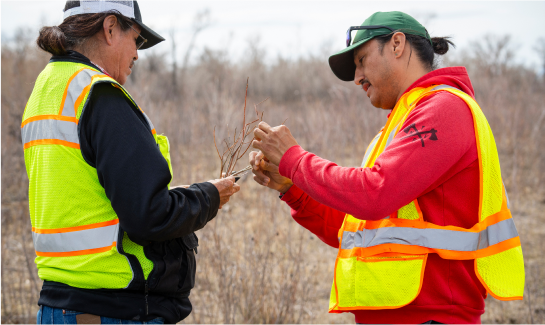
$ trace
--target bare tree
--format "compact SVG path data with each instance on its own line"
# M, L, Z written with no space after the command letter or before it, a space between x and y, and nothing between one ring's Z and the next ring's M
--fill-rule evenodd
M192 35L188 46L185 52L181 69L181 76L182 88L184 82L188 67L191 53L193 51L198 34L204 30L212 25L212 21L210 12L211 11L207 8L195 14L192 26Z
M545 76L545 37L542 37L538 39L534 47L534 49L537 53L539 56L541 61L542 75Z
M498 36L489 34L480 39L481 40L471 42L471 48L473 49L473 53L479 64L483 66L489 67L489 73L496 76L504 73L508 65L513 62L514 55L514 51L512 47L511 36L509 35Z
M171 48L172 62L171 80L172 94L176 95L178 89L177 76L178 68L176 50L177 48L176 29L173 25L169 31Z
M191 30L191 37L183 57L182 65L180 71L177 50L178 44L176 27L172 24L169 32L171 48L172 61L171 70L171 84L169 96L178 98L179 101L184 90L183 87L186 73L188 68L190 56L195 46L195 44L198 34L212 25L210 10L206 8L196 13L193 19Z

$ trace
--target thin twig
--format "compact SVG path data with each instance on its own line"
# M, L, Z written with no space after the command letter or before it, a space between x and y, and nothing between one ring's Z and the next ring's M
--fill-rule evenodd
M257 104L254 104L254 109L256 114L256 118L250 122L246 123L246 116L247 102L249 83L249 79L248 77L245 92L242 126L239 132L236 127L233 134L232 143L230 135L229 126L227 125L228 138L224 139L222 142L226 149L221 155L218 148L214 127L214 142L220 161L220 179L225 174L226 177L230 175L235 169L237 163L249 150L252 142L255 138L251 132L252 128L256 127L256 123L263 121L264 112L259 112L256 106L258 106L269 99L268 97ZM252 135L251 141L247 141L247 138Z

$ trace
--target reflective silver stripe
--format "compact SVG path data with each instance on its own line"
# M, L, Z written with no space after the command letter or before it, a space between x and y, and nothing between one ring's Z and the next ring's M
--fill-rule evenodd
M385 147L385 150L393 140L395 136L396 131L399 126L396 126L390 133L387 140Z
M92 249L101 248L109 246L116 242L119 228L119 224L91 229L69 232L50 234L33 233L33 238L35 250L39 252L58 252L69 252Z
M373 140L367 150L364 156L361 167L365 167L366 161L376 145L382 133L381 131ZM389 134L385 147L385 148L388 146L393 139L394 138L397 127Z
M444 89L452 89L461 91L461 90L455 87L447 85L440 85L438 86L437 86L431 89L430 91L432 91Z
M479 233L429 228L422 229L403 227L386 227L375 229L365 229L362 231L352 232L344 231L341 246L342 249L351 249L355 247L361 247L366 248L386 244L393 244L412 245L436 249L459 251L474 251L485 248L518 236L512 217L492 225Z
M455 87L447 85L439 85L429 90L431 91L445 89L452 89L461 91L461 90ZM414 101L409 104L410 107L414 102Z
M99 72L88 69L84 69L77 74L72 80L68 86L67 94L64 103L62 110L62 116L75 117L75 103L85 87L91 84L92 78L94 75L103 74L102 72Z
M367 150L364 156L361 167L365 167L365 164L369 156L373 150L382 133L381 131L372 141Z
M73 122L50 119L46 119L44 120L39 120L28 123L22 129L22 141L23 145L31 141L49 139L57 139L79 144L79 140L77 132L77 124Z

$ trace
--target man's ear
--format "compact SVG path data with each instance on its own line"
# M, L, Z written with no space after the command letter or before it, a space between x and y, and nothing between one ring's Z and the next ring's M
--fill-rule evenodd
M392 37L390 41L390 47L393 52L394 57L398 58L402 56L404 52L406 43L406 37L404 33L400 32L396 32Z
M104 19L103 26L103 33L106 41L109 46L113 45L113 35L115 32L115 28L118 22L117 21L117 17L114 15L110 15Z

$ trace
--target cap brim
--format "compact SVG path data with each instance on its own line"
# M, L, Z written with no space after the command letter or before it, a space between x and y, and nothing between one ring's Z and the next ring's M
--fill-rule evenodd
M331 69L336 76L340 79L344 81L353 81L354 79L356 67L354 62L353 55L353 50L358 47L362 45L374 37L366 38L355 43L335 54L329 57L329 64Z
M150 48L161 42L165 40L165 39L150 28L142 23L134 19L131 19L141 28L141 32L140 34L147 40L140 49L141 50Z

